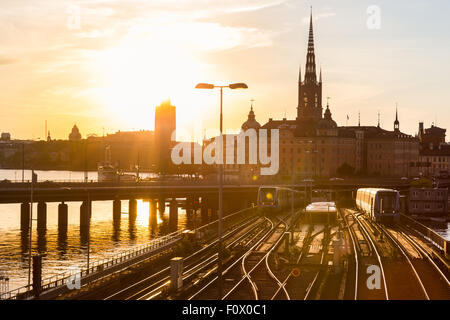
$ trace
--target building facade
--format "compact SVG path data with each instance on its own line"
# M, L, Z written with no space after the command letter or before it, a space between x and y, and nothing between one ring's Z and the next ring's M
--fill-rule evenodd
M408 209L410 215L441 216L446 216L448 212L448 189L444 188L410 188L409 192L409 196Z
M171 166L171 157L170 159L171 150L176 142L171 140L173 134L175 134L176 126L176 107L171 104L170 100L166 100L160 105L156 107L155 112L155 133L154 131L155 145L158 156L157 166L159 171L164 173L169 171L169 169Z
M295 120L282 119L278 120L271 119L257 129L279 129L279 178L288 179L294 175L295 179L310 178L314 177L323 178L334 177L338 175L351 175L355 174L394 177L410 177L418 174L419 142L417 138L400 132L400 123L397 112L393 131L385 130L379 126L351 126L339 127L333 119L328 101L324 113L322 103L322 70L317 78L314 45L312 14L310 19L305 72L303 78L301 68L299 72L297 116ZM242 177L254 178L255 166L241 166ZM248 119L242 126L243 130L250 128L248 124L257 122L251 107Z
M446 129L440 128L433 125L430 128L424 129L423 122L419 122L419 128L418 137L420 145L418 169L421 175L429 177L444 176L444 177L448 176L450 167L450 145L445 142Z
M77 126L75 124L72 129L70 134L69 135L69 141L79 141L83 138L82 137Z

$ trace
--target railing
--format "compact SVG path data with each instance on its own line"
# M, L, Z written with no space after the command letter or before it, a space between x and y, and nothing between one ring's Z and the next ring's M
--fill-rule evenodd
M117 254L112 257L94 261L90 264L89 268L79 271L73 270L58 274L42 280L41 288L42 292L65 285L74 277L80 281L93 274L104 271L110 268L131 260L145 254L149 253L170 243L172 243L182 238L182 234L187 230L180 230L155 239L146 244L137 247ZM0 299L25 299L33 296L33 289L32 285L28 285L14 289L5 293L1 294ZM254 213L256 207L252 207L243 209L223 217L223 222L225 224L237 217L241 217L247 214ZM218 219L212 222L193 230L200 233L210 230L216 231L213 227L218 224Z
M88 179L87 181L83 179L57 179L53 180L38 180L37 182L38 184L53 183L98 183L98 179ZM7 180L8 183L15 183L19 184L24 183L28 183L28 184L32 181L30 180L23 180L19 179L13 180L6 179L4 180L0 180L0 182Z
M42 292L67 284L69 279L74 276L81 280L87 276L107 269L153 251L175 241L179 240L184 231L185 230L180 230L153 240L148 243L126 251L117 254L111 258L107 258L95 261L86 269L77 272L74 270L58 274L42 280ZM2 294L0 299L18 299L27 298L33 296L32 285L27 285Z
M440 235L436 232L428 227L408 216L401 214L400 217L401 221L402 221L409 225L414 229L421 234L428 240L436 247L445 254L447 258L450 254L450 241L445 239L444 237Z

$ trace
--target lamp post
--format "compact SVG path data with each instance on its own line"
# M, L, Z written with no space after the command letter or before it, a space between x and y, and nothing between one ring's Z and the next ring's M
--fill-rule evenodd
M217 271L218 275L218 295L219 301L222 297L222 230L223 208L223 142L223 88L238 89L246 89L249 87L244 83L235 83L224 86L218 86L213 84L205 83L198 83L195 88L198 89L209 89L220 88L220 142L221 154L222 158L219 163L219 205L218 228L218 267Z

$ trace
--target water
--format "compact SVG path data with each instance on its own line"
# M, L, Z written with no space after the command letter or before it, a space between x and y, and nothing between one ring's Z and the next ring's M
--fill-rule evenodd
M137 200L137 218L135 223L129 223L128 216L128 201L122 199L122 212L120 225L114 225L112 217L112 201L98 201L92 202L92 213L90 233L90 257L91 261L110 257L118 253L145 243L159 235L168 233L168 209L162 218L158 213L158 224L155 230L152 230L149 224L149 202ZM66 234L59 234L57 225L58 215L57 209L58 203L48 203L47 204L47 230L43 233L38 232L36 226L37 222L33 220L32 249L33 254L41 253L43 257L43 278L78 268L85 268L87 263L87 237L80 234L79 221L79 215L81 202L68 202L68 229ZM28 284L28 251L29 238L20 231L20 204L0 204L0 272L6 272L10 279L9 284L9 290ZM65 180L72 179L81 181L84 177L84 172L52 171L36 171L39 180ZM4 179L14 180L15 175L17 180L21 180L21 170L0 170L0 181ZM185 210L179 209L178 228L186 228L186 217ZM97 172L89 172L88 178L96 180ZM25 171L25 180L31 179L31 171ZM37 213L37 204L34 204L33 213Z
M422 223L435 231L442 236L447 240L450 240L450 222L440 222L430 221L422 222L421 220L421 224Z
M85 171L52 171L34 170L38 177L38 181L44 181L48 180L55 181L72 181L76 182L83 181L85 177ZM22 181L22 169L0 169L0 181L5 179L18 182ZM98 178L97 171L88 171L88 181L97 181ZM24 170L23 175L24 176L23 181L31 181L31 170ZM140 178L155 177L155 174L151 173L139 173Z

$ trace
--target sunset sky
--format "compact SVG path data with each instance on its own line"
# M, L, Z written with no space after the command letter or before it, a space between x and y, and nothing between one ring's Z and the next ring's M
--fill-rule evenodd
M218 91L193 89L197 82L227 83L246 82L250 89L239 91L227 90L224 95L224 128L238 129L247 116L251 99L255 99L254 105L257 120L262 124L270 118L296 117L298 68L305 65L310 5L313 9L317 67L323 69L323 98L330 97L331 113L339 125L345 125L348 114L348 125L357 125L359 109L362 125L376 125L379 110L382 127L392 129L397 101L401 130L410 134L416 134L419 121L424 121L427 128L433 121L443 128L450 128L449 88L450 62L450 2L446 0L372 0L368 1L332 0L238 0L87 0L79 1L49 0L1 0L0 5L0 132L10 132L13 138L44 138L45 119L53 138L66 138L75 122L83 135L122 130L154 129L154 107L169 97L177 109L177 119L180 138L185 140L194 127L208 129L218 126ZM368 29L369 5L377 5L381 11L380 29Z

